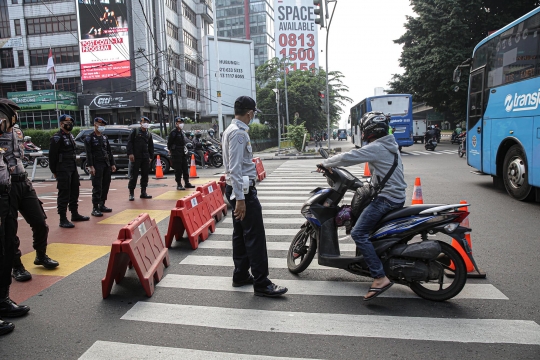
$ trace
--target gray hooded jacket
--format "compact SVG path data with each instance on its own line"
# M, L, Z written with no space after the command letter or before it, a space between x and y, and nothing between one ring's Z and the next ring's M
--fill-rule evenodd
M337 155L323 161L322 165L328 167L349 166L367 162L369 163L369 168L372 175L372 182L374 185L378 183L377 175L382 180L390 170L394 161L394 154L398 154L398 165L379 195L393 202L400 203L405 201L407 185L404 179L403 165L397 144L393 135L388 135L374 141L358 149L354 149L346 153Z

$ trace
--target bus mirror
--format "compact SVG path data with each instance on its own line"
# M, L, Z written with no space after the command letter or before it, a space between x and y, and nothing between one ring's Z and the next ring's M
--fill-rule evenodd
M462 70L458 67L456 67L455 71L454 69L453 77L453 81L457 83L460 81L461 71Z

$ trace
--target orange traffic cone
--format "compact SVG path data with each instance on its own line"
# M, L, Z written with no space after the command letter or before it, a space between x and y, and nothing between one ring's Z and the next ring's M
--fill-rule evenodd
M162 164L160 159L160 155L157 155L157 157L155 163L156 163L155 170L155 177L154 175L153 179L165 179L168 177L164 177L163 174Z
M368 163L366 162L364 166L364 172L363 176L366 177L371 177L371 175Z
M457 240L453 239L451 245L455 250L459 252L463 259L465 263L467 271L467 278L486 278L486 273L481 271L479 272L475 270L474 266L469 257ZM460 225L467 228L470 228L469 220L468 215L461 223ZM471 239L470 234L465 234L465 237L468 243L469 248L470 248L472 252L472 243ZM455 274L452 272L446 272L447 276L452 278ZM458 210L462 211L466 211L469 209L466 207L462 207ZM451 262L450 267L452 270L455 269L454 264ZM460 204L467 204L467 202L461 199Z
M423 204L423 197L422 193L421 182L419 177L418 176L415 180L415 183L412 198L412 205L419 204Z
M193 153L192 155L190 167L190 172L189 177L192 178L199 178L199 176L197 174L195 161L195 157Z

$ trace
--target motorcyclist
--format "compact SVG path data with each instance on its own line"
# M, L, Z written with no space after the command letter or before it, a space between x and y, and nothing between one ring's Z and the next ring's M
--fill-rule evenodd
M200 130L195 131L195 139L193 140L194 148L195 151L199 156L201 160L201 164L202 168L206 168L205 160L204 157L203 144L204 140L201 138L202 134Z
M431 125L431 126L427 132L426 131L424 139L427 144L430 140L436 140L437 136L437 133L434 125Z
M368 266L374 280L364 300L368 301L376 297L391 287L393 283L386 277L382 263L375 251L373 244L369 240L369 235L379 221L390 211L403 207L405 201L407 185L404 180L403 167L398 145L394 136L388 134L389 126L389 118L381 112L368 112L361 118L362 140L364 145L360 148L330 158L323 161L322 166L331 171L331 167L355 165L368 162L372 175L372 184L377 185L390 171L397 156L398 163L382 190L363 211L357 221L350 235L355 242L358 249L362 254ZM319 168L320 172L325 171Z
M33 144L30 136L25 136L23 140L24 140L23 145L25 149L26 150L30 152L37 151L41 150L40 149L40 148Z
M434 125L434 127L436 134L436 138L437 142L441 143L440 142L441 138L441 131L439 127L437 126L439 125Z

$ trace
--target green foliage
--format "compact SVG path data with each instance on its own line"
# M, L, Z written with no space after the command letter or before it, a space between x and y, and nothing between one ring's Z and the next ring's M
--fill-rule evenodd
M289 124L295 124L295 114L299 113L299 118L304 120L306 128L311 132L328 127L326 113L320 110L319 91L326 91L326 74L323 69L316 71L305 71L299 70L295 71L289 70L287 77L287 93L289 113ZM257 90L257 105L264 112L260 116L261 122L267 123L272 129L278 129L276 96L273 89L279 89L280 97L280 114L282 122L286 124L285 91L285 81L282 70L284 63L275 57L257 68L256 74ZM343 111L342 107L348 102L353 102L350 98L344 95L348 91L348 87L343 84L343 75L339 72L329 72L330 112L331 124L337 123ZM297 118L296 123L300 122Z
M185 117L184 119L184 123L187 124L193 124L196 122L188 117Z
M254 123L250 125L249 126L249 135L251 140L264 140L269 138L270 134L270 130L268 126L262 124Z
M538 6L540 2L535 0L411 0L412 7L417 16L413 17L408 16L405 26L407 32L394 42L403 46L399 64L406 71L401 75L395 75L389 85L393 93L412 93L414 102L425 102L437 111L445 114L448 120L464 120L466 112L468 77L465 70L459 84L460 92L453 91L456 84L451 81L454 68L471 56L475 45L489 34L487 32L499 29Z
M292 141L294 146L298 151L303 151L302 147L304 138L304 134L307 134L307 130L305 126L305 122L303 122L299 125L291 125L287 126L287 135L290 141Z
M59 129L42 130L26 129L22 129L24 136L29 136L32 138L32 142L36 145L40 147L44 150L49 150L50 140L53 136L53 135L59 131ZM75 137L78 135L82 128L78 127L74 127L72 131L73 137Z

